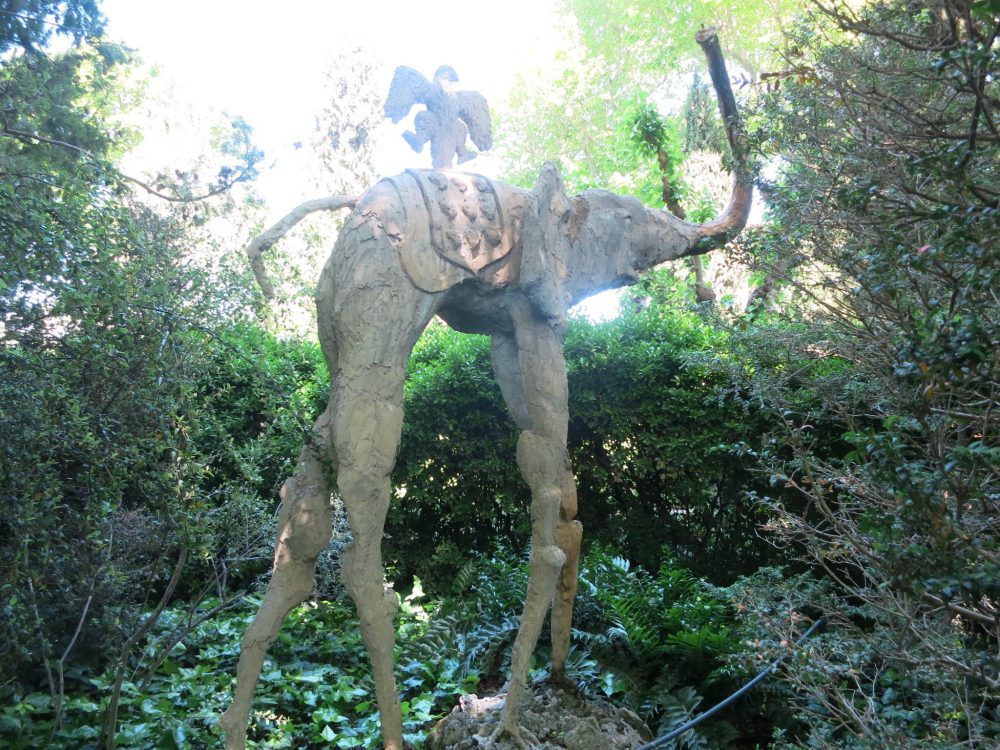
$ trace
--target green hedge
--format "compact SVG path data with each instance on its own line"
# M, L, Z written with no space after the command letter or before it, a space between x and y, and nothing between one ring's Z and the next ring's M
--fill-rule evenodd
M723 329L672 299L633 306L617 319L596 325L580 318L572 321L565 341L570 393L569 447L578 482L581 518L587 541L610 545L646 568L658 569L666 545L679 563L722 584L773 559L776 553L755 531L765 516L750 495L765 479L754 474L756 449L767 428L759 412L733 385L724 362L727 336ZM387 523L386 554L395 577L418 576L432 588L449 579L474 550L489 550L497 543L522 550L529 537L529 495L513 460L518 431L507 412L491 370L488 338L460 334L433 325L419 342L410 363L404 432L394 479L397 497Z

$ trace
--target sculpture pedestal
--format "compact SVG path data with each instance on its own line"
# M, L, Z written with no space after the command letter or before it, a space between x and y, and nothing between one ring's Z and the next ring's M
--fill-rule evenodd
M617 707L601 699L581 696L549 683L526 686L520 717L520 725L539 739L538 750L633 750L652 739L652 733L633 712ZM470 695L463 696L458 706L435 727L428 739L429 750L478 750L495 729L501 717L506 695L481 698ZM494 750L515 750L515 744L507 737L500 737Z

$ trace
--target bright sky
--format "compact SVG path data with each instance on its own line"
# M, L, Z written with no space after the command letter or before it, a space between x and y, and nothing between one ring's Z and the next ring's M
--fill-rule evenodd
M244 117L254 128L255 141L265 150L268 160L282 157L296 141L306 141L312 133L326 63L335 52L361 46L383 61L388 70L407 64L430 77L438 65L449 64L458 71L460 87L481 91L491 103L503 100L518 71L536 59L536 51L549 55L554 31L552 16L553 0L506 0L501 3L472 3L467 0L288 0L278 3L241 0L104 0L102 8L109 21L108 36L137 49L146 61L157 65L164 76L175 81L178 97ZM381 155L380 172L393 172L405 167L429 165L429 156L413 154L399 137L397 151ZM480 160L469 166L484 172Z
M265 151L265 163L276 165L257 180L257 188L269 203L269 221L274 221L303 200L320 196L302 175L304 154L293 149L296 142L307 141L314 132L316 112L322 107L323 74L329 60L338 52L363 46L390 71L399 65L414 67L429 78L439 65L448 64L458 71L460 87L480 91L494 106L505 99L519 72L529 75L549 58L562 37L553 9L558 0L505 0L493 3L458 0L286 0L280 3L252 0L103 0L102 9L108 20L107 36L138 50L145 62L158 67L161 77L174 83L177 98L197 108L241 116L254 128L254 142ZM411 166L430 166L428 153L414 154L400 137L405 124L392 125L387 119L383 127L390 130L375 164L380 174L392 174ZM585 314L599 318L617 314L617 295L604 293L588 302ZM467 165L473 171L495 176L496 165L481 157ZM162 157L169 163L172 152Z

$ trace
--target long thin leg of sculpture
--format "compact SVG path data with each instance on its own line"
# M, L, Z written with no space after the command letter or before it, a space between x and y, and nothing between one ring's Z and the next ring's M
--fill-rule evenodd
M386 750L403 750L402 721L393 668L395 593L385 585L381 553L383 529L391 495L390 476L395 461L403 420L403 387L407 358L418 336L433 315L436 297L415 289L397 265L396 250L381 228L364 226L348 235L334 266L324 269L317 295L320 338L332 372L332 435L338 462L336 479L354 539L342 556L342 578L357 607L363 639L371 661L379 708L383 743Z
M325 438L329 429L329 410L316 423L317 444L304 447L300 454L296 470L281 488L282 508L279 518L273 570L263 601L255 618L243 637L232 703L218 721L225 733L225 750L244 750L248 720L254 692L267 650L277 635L287 613L305 599L313 590L316 558L331 538L330 492L325 482L321 457L326 448Z
M556 543L564 553L566 558L558 579L552 607L551 623L552 645L552 659L551 676L554 682L569 683L565 669L570 642L574 600L576 595L579 571L579 559L583 533L582 524L574 519L577 509L575 480L570 487L566 488L561 496L562 501L559 519L556 530Z
M525 746L518 724L519 709L527 677L528 665L548 609L558 588L561 602L558 612L559 622L567 624L571 612L563 598L569 587L559 584L560 578L575 570L582 527L572 519L576 509L575 483L569 463L566 444L568 422L567 385L562 349L562 332L537 316L526 306L513 313L515 332L513 336L496 334L493 339L493 365L506 402L522 430L517 449L518 465L532 493L532 539L529 587L521 624L512 654L511 677L504 714L494 739L501 731L510 734L520 746ZM561 667L565 660L565 648L561 647Z
M390 475L402 424L401 383L398 398L372 392L379 389L372 372L357 378L344 379L338 386L335 432L338 447L342 450L338 475L338 484L353 535L353 541L344 552L341 563L343 580L357 607L362 634L373 670L384 746L387 750L401 750L403 746L400 707L393 669L395 593L385 586L381 557L381 545L384 523L390 500Z

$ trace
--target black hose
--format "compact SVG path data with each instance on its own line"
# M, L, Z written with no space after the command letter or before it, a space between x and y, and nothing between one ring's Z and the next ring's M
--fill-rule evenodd
M734 693L719 703L663 736L636 749L637 750L652 750L678 737L701 723L723 709L753 688L776 670L790 652L787 651L778 658L751 680ZM820 618L796 641L795 646L800 646L824 626L825 620Z

